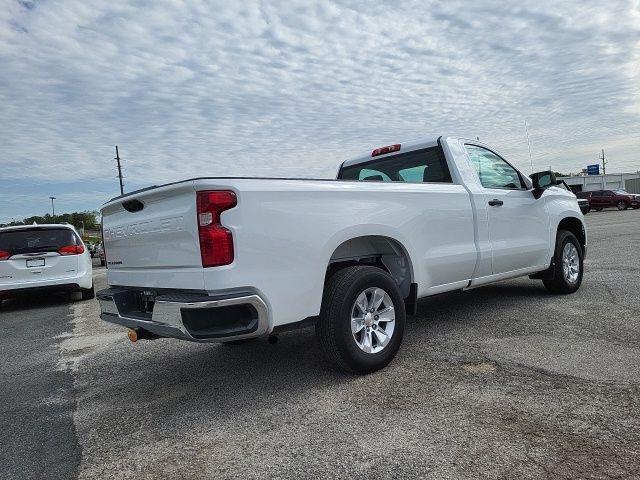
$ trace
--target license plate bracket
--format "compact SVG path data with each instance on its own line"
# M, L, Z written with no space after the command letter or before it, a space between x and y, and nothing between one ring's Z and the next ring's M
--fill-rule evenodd
M44 267L45 265L45 259L43 258L36 258L32 259L27 259L26 262L26 266L27 268L31 268Z

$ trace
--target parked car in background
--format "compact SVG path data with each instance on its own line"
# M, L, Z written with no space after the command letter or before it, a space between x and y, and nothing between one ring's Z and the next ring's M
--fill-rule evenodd
M0 228L0 300L26 293L43 292L81 292L83 299L94 298L94 288L92 278L92 262L88 251L74 227L67 224L44 224L40 225L19 226Z
M640 194L633 194L621 189L614 191L619 195L623 196L627 196L631 199L630 200L629 206L635 209L636 209L640 208Z
M105 267L106 263L106 259L104 250L103 245L102 243L98 243L96 246L96 253L98 256L100 260L100 265Z
M629 193L623 190L594 190L596 191L579 192L575 195L580 199L587 199L591 209L598 211L608 207L615 207L619 210L625 210L629 208L640 209L640 195Z
M169 337L198 342L234 343L313 323L322 350L341 370L366 374L384 367L395 355L402 341L406 312L414 313L418 298L528 275L543 281L550 293L574 293L581 285L587 240L584 221L574 194L558 186L553 172L542 172L527 178L493 149L477 141L443 136L408 144L396 144L379 148L341 164L336 180L202 177L153 187L112 199L102 207L103 233L110 288L97 292L103 319L129 328L130 339Z

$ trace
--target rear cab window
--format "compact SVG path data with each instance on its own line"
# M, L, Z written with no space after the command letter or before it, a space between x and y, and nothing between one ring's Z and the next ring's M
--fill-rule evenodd
M67 228L35 228L3 231L0 231L0 251L7 252L4 254L10 256L28 253L37 253L58 252L59 249L65 246L80 244L74 232Z
M343 167L338 175L338 179L366 181L416 183L452 183L452 178L441 148L437 147L422 149L381 158Z

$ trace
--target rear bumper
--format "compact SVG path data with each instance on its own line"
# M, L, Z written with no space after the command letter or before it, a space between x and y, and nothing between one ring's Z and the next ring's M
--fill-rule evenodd
M101 307L101 320L132 328L141 328L160 336L180 339L197 342L221 342L262 336L271 332L272 328L267 305L258 294L249 292L243 293L214 295L175 293L163 293L156 296L151 313L140 311L137 301L142 289L122 288L110 288L99 291L96 295Z
M15 296L32 295L39 294L58 293L79 291L81 288L79 284L75 283L67 283L63 284L58 284L38 286L33 286L22 288L12 288L4 291L0 286L0 300L9 298Z
M89 270L78 275L64 278L45 279L25 282L5 283L0 283L0 296L9 297L15 295L38 293L73 291L77 291L83 289L89 289L92 285L92 272Z

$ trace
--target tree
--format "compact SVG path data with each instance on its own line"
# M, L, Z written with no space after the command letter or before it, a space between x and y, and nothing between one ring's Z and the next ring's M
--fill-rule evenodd
M33 216L25 218L21 221L16 221L5 224L0 224L0 227L18 225L29 225L35 223L40 224L63 223L68 223L79 229L84 226L84 230L100 230L100 224L98 220L99 212L95 211L84 211L82 212L77 212L57 214L54 222L54 219L51 214L46 214L42 216Z

